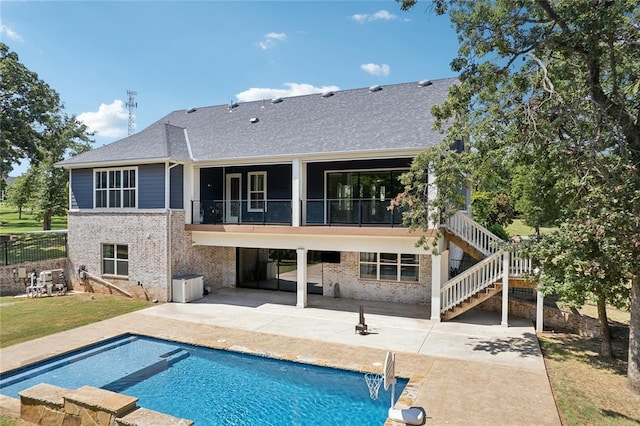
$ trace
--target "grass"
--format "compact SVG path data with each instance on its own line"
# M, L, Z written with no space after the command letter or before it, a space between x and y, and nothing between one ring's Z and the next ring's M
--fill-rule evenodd
M41 231L43 230L42 222L35 219L33 214L32 214L27 210L22 212L22 217L18 218L17 208L10 206L5 203L0 203L0 234L7 234L24 232ZM54 216L52 219L52 230L62 230L67 229L67 217L66 216Z
M552 389L563 425L567 426L578 425L638 425L640 421L640 396L635 394L627 387L626 378L628 342L618 336L614 343L616 355L616 360L603 360L598 355L600 340L575 335L563 334L545 334L539 338Z
M79 294L57 297L29 298L0 297L0 347L5 347L103 320L151 306L151 302L108 295L95 294Z
M535 234L535 228L531 227L527 225L520 219L515 219L512 223L506 227L506 231L512 236L518 235L521 236L529 236ZM551 231L554 228L541 227L539 232L543 233Z
M626 378L628 343L628 327L619 326L615 328L614 341L615 360L605 360L598 357L599 340L570 334L546 333L539 337L552 389L563 425L636 425L640 423L640 396L632 393L627 387ZM149 302L107 295L80 294L71 296L30 299L7 297L0 297L0 347L4 347L130 312L150 306ZM0 426L20 426L25 424L9 415L0 416ZM628 324L629 313L610 308L609 312L623 323ZM585 307L585 314L589 314L589 307Z

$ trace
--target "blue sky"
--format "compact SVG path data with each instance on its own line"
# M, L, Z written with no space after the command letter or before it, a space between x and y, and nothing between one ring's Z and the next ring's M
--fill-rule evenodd
M430 10L428 1L419 2L411 11L403 12L396 1L383 1L0 1L0 39L19 55L21 62L59 93L67 113L74 114L96 132L96 147L127 136L127 90L136 91L135 123L137 132L172 111L195 107L306 94L327 90L339 90L455 76L448 66L458 50L457 39L447 17L438 17ZM17 175L25 169L17 166L11 175Z

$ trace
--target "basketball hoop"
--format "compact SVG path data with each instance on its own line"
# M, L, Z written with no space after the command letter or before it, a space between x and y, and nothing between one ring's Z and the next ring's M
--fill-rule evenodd
M376 373L365 373L364 378L365 376L365 381L369 390L370 398L374 400L378 400L378 395L379 389L383 381L383 375Z

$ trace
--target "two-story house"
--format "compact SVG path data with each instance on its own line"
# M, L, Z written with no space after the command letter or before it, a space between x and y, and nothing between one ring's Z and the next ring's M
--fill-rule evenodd
M449 277L448 251L436 256L415 244L419 236L403 227L400 209L388 210L389 201L403 190L397 177L408 169L413 157L427 147L440 143L444 136L433 129L431 107L444 101L456 78L417 82L174 111L138 133L59 163L70 171L70 207L68 219L69 269L76 272L83 265L88 272L139 297L172 301L172 278L188 274L202 275L208 288L239 287L274 277L270 250L295 251L298 265L296 275L297 306L307 306L307 259L310 252L321 261L320 283L324 296L409 303L423 303L442 307L440 293ZM96 289L102 286L76 277L73 284L95 285ZM440 311L434 308L431 318L440 319Z

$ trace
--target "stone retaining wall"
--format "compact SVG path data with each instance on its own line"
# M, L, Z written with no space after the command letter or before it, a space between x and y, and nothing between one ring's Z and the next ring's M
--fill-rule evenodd
M0 267L0 295L5 296L13 296L23 294L25 294L25 284L23 279L14 280L13 270L17 271L21 268L25 268L27 273L35 269L37 274L38 273L44 270L63 269L66 271L66 258L61 258L57 259L51 259L14 265ZM67 274L67 279L69 278Z
M543 329L576 334L589 337L600 337L600 332L599 323L597 319L579 314L563 311L559 309L545 305L543 308ZM530 319L535 322L536 318L536 304L531 302L526 301L510 295L509 300L509 314L518 317ZM502 299L501 295L496 295L478 306L482 309L501 313Z

